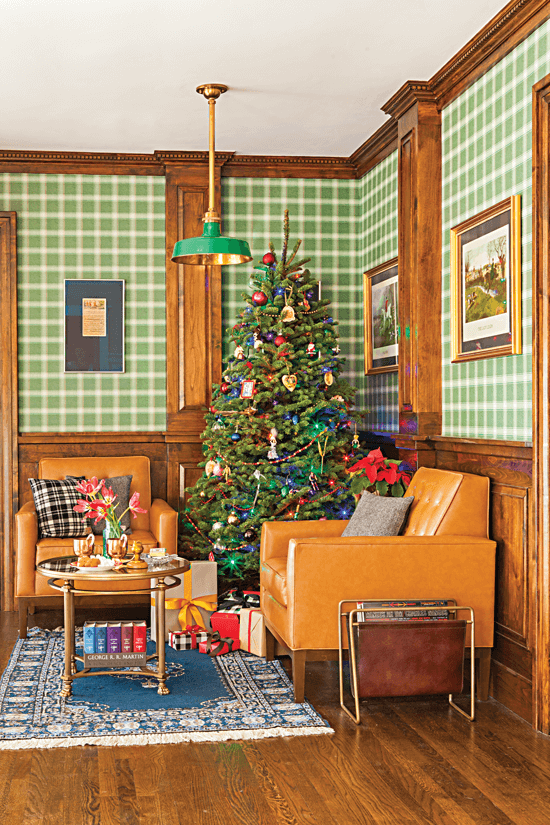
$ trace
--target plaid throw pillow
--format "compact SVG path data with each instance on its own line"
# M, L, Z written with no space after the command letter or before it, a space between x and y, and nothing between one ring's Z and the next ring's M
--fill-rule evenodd
M80 497L76 490L75 483L63 480L41 479L29 479L36 509L40 534L43 537L60 537L69 538L85 536L90 532L89 523L83 523L82 514L76 513L73 509Z

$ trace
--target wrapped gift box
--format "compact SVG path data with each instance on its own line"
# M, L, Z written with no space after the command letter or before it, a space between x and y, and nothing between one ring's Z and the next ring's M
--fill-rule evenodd
M201 653L205 653L216 656L235 651L239 649L239 640L231 640L231 646L222 638L220 638L220 634L216 632L208 635L211 637L210 645L212 650L208 651L208 640L200 642L198 648ZM220 649L220 642L223 642L223 645Z
M222 594L219 598L219 609L227 609L234 606L239 606L243 608L260 608L260 591L242 591L235 589L233 589Z
M199 625L207 631L211 630L210 623L210 615L216 609L217 597L217 562L201 561L190 561L190 570L178 576L181 580L181 584L176 587L166 591L165 604L165 640L169 641L169 633L181 631L188 625ZM151 639L156 642L155 594L151 595Z
M213 631L218 631L222 637L230 637L239 643L240 638L240 618L241 606L237 606L224 610L216 610L210 617L211 627Z
M169 646L176 650L196 649L201 642L207 642L209 633L199 629L196 631L170 631L168 640Z
M219 632L221 636L230 637L239 641L241 649L259 656L265 656L265 628L263 615L259 609L253 608L244 608L239 605L230 608L219 610L212 614L211 619L212 630Z
M265 646L265 627L264 618L261 610L257 609L244 608L240 612L239 616L240 622L240 648L255 655L264 657L266 653Z

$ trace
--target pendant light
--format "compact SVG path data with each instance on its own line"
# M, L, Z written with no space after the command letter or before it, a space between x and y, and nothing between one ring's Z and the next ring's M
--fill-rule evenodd
M215 105L217 98L228 90L227 86L220 84L205 84L197 87L196 91L208 100L209 108L209 195L208 210L203 219L204 227L202 236L180 240L175 245L171 260L176 263L195 265L223 265L244 263L252 260L248 243L245 241L222 236L220 232L220 223L221 219L215 208Z

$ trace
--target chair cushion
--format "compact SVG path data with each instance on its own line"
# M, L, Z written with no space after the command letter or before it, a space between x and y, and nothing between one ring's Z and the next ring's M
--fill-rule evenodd
M281 604L286 606L288 604L287 593L287 556L283 557L272 557L268 560L262 562L261 569L262 584L266 591Z
M107 478L103 479L107 488L112 488L117 497L116 505L117 503L116 513L119 517L128 508L130 496L130 489L133 476L130 475ZM105 519L101 519L96 524L93 519L90 522L92 529L93 535L102 535L105 528ZM131 514L129 509L122 518L121 524L127 534L131 534ZM78 483L83 477L66 476L66 480ZM79 499L84 497L79 494Z
M413 500L412 496L405 498L384 497L375 495L365 491L360 498L355 511L343 532L341 537L362 536L395 536L399 535Z
M75 483L64 480L42 479L29 479L30 484L35 504L40 534L44 537L65 537L69 538L86 536L90 531L90 526L88 522L83 522L81 514L75 512L74 508L80 497L76 490Z

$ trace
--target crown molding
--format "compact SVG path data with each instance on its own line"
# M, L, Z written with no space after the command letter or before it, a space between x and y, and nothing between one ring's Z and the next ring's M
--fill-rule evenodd
M358 178L362 177L372 168L383 160L398 148L398 127L397 120L390 118L366 141L350 156L349 161L356 169L356 175Z
M412 106L419 102L435 102L436 100L430 81L406 81L400 89L392 96L388 102L381 107L384 112L397 120Z
M222 168L222 176L241 177L305 178L338 179L354 179L357 175L355 164L349 158L341 157L295 156L277 156L241 155L235 154Z
M546 20L550 18L550 3L546 0L512 0L452 58L433 76L429 82L437 100L440 109L447 105L490 68L502 59Z

